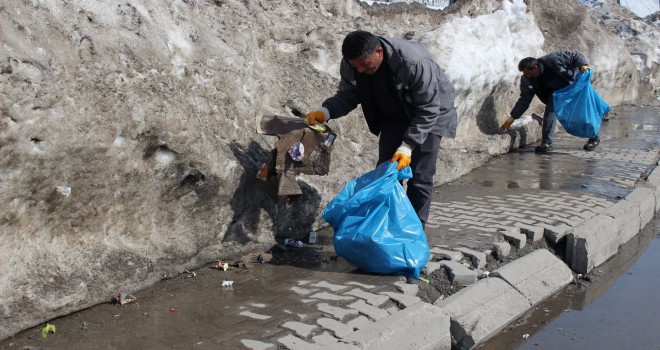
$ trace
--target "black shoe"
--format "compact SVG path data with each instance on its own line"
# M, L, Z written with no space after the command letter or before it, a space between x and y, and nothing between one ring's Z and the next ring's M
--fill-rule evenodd
M585 150L590 151L596 148L596 146L600 143L600 139L599 136L594 136L596 137L590 138L588 139L583 148Z
M544 143L535 148L535 152L538 153L548 153L552 151L553 149L552 144L548 144Z

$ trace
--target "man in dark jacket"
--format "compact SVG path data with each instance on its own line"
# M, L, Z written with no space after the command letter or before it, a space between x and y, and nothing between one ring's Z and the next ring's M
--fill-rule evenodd
M408 182L407 195L423 226L428 219L439 147L442 137L456 137L457 116L454 106L455 90L430 53L422 45L406 40L375 36L369 32L358 30L348 34L343 41L340 69L341 80L336 94L324 101L321 108L305 115L311 124L345 116L360 104L370 131L379 137L378 164L386 161L397 162L397 170L410 165L413 176Z
M542 143L534 149L539 153L547 153L553 150L552 144L557 122L553 100L553 92L561 89L572 83L580 71L589 69L588 63L581 53L567 51L557 51L537 59L530 56L519 61L518 70L523 73L520 84L520 97L512 110L508 119L502 124L501 129L508 130L514 120L520 118L530 105L535 95L546 105L542 125ZM584 146L585 150L591 151L600 143L600 139L598 135L588 139Z

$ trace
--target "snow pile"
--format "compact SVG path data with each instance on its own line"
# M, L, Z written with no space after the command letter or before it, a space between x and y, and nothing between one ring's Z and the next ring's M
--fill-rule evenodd
M645 17L660 10L660 2L657 0L620 0L620 5L627 8L640 17Z

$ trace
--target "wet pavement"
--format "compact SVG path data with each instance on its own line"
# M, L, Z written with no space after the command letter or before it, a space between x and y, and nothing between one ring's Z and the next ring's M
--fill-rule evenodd
M660 311L660 279L658 279L658 267L660 263L660 217L656 216L640 233L622 248L618 254L597 269L595 276L590 276L588 283L581 279L556 295L540 304L521 318L514 324L476 348L476 350L577 349L617 350L622 349L641 349L656 350L660 349L660 334L657 322Z
M57 328L57 333L41 337L42 325L16 335L0 343L1 348L24 349L300 349L335 344L338 339L387 317L395 316L411 302L409 287L401 277L364 274L333 253L330 230L320 230L318 244L297 248L275 247L279 256L295 255L314 264L299 264L293 257L289 263L280 259L278 264L256 264L251 269L234 268L226 271L204 267L195 271L195 276L185 274L161 282L148 290L132 293L138 300L126 305L103 304L51 321ZM653 170L658 160L660 145L660 108L629 108L618 109L601 128L602 143L593 153L581 150L585 140L558 132L554 153L543 155L535 154L532 147L495 158L486 165L451 183L437 188L427 228L429 245L450 248L467 247L484 251L492 248L491 242L498 240L500 228L514 226L538 226L561 233L617 202L633 190L636 182ZM233 281L232 286L221 286L226 281Z

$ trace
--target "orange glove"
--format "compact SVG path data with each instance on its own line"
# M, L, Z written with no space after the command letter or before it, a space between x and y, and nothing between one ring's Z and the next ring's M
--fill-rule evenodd
M583 66L580 68L581 72L583 72L590 69L590 67L588 66Z
M319 123L323 123L330 119L330 115L328 109L323 107L319 109L311 112L305 115L305 122L309 124L310 125L314 125L318 122Z
M514 121L515 120L511 117L507 117L509 118L501 125L500 130L505 131L509 130L511 126Z
M402 142L401 146L397 149L390 162L398 162L396 169L400 170L404 168L409 165L411 161L412 147L404 142Z

